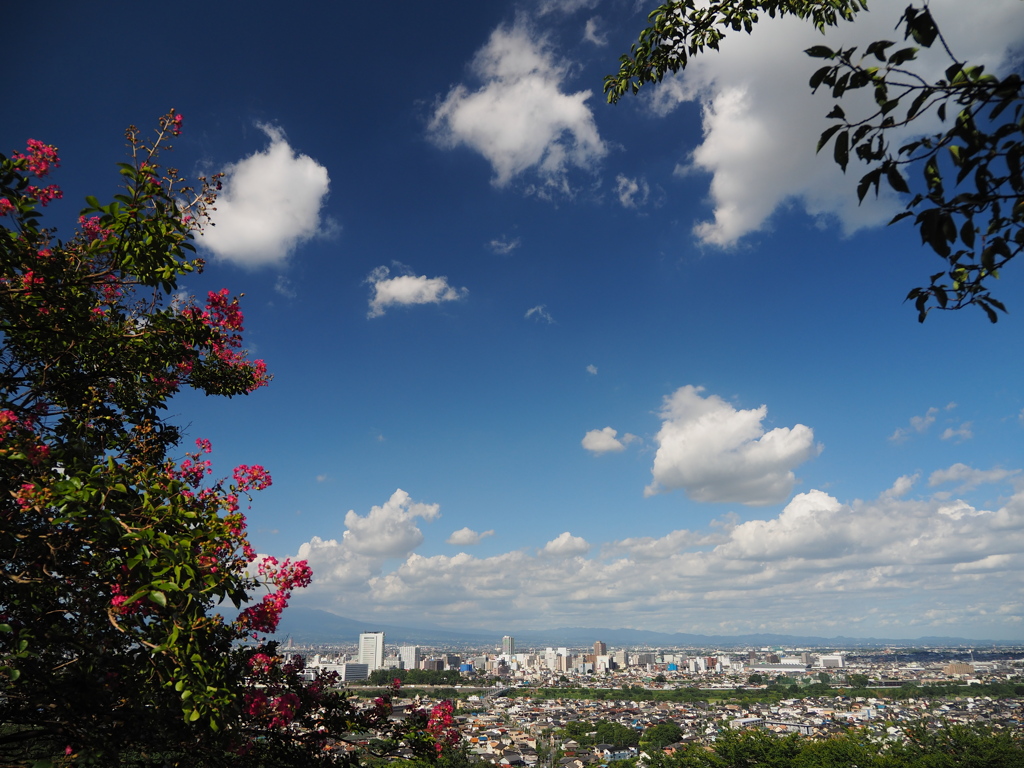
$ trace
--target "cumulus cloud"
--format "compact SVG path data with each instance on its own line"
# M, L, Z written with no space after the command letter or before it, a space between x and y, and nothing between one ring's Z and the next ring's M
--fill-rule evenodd
M890 488L883 493L883 498L901 498L907 494L912 488L919 478L919 473L912 475L904 475L899 477Z
M598 367L592 364L586 365L586 370L589 374L593 375L597 375L598 371Z
M494 172L493 185L506 187L514 178L532 171L540 178L542 191L569 193L568 173L571 168L590 169L608 152L597 130L592 112L586 103L592 94L589 90L566 94L562 89L569 67L556 59L545 39L537 36L524 20L519 20L515 25L496 28L486 45L476 54L471 67L474 75L482 84L475 91L462 84L454 86L438 104L429 124L429 134L440 147L453 148L464 145L483 155L491 165Z
M649 194L649 186L644 179L631 179L619 173L616 178L616 186L615 191L621 205L626 208L635 209L644 206L647 202Z
M551 324L555 322L553 317L547 310L545 305L537 305L527 310L524 316L527 319L533 319Z
M327 169L309 156L297 153L289 144L280 128L265 124L259 124L269 141L267 148L225 168L220 192L208 227L201 234L199 242L218 257L245 267L279 266L284 263L300 244L316 236L330 232L337 225L321 220L321 211L327 196L330 182Z
M455 531L446 540L448 544L458 546L471 546L479 544L482 539L494 535L494 529L481 532L474 531L468 527L463 528Z
M581 537L573 536L570 532L566 531L547 543L540 552L544 555L560 557L572 557L586 554L590 549L590 545L586 540Z
M459 300L468 295L468 288L456 288L449 285L446 277L437 277L431 278L406 274L390 277L389 267L381 266L373 270L366 281L372 285L373 293L369 303L368 318L381 317L389 307L440 303Z
M349 510L344 520L347 529L342 539L349 549L358 554L373 557L402 557L423 542L423 534L416 524L417 517L429 521L439 518L439 505L413 502L407 492L398 488L385 504L372 507L367 516L361 516L353 510Z
M945 469L933 472L929 478L929 486L933 487L949 483L957 484L956 492L963 493L984 484L1002 483L1018 475L1020 470L1006 470L997 468L990 470L979 470L962 463L957 463Z
M596 455L612 452L622 452L628 444L638 439L635 435L626 432L620 441L617 437L618 431L609 426L602 429L595 429L587 432L581 442L582 447Z
M834 103L826 88L813 95L806 85L812 73L824 63L802 53L812 45L851 46L894 37L894 28L907 3L902 0L880 0L871 3L871 12L859 15L853 24L844 24L822 36L805 20L760 18L751 35L731 32L716 51L695 58L680 76L668 78L654 89L649 102L655 113L666 114L683 102L698 102L702 108L703 140L680 166L680 172L699 171L711 174L710 195L714 210L712 218L695 226L695 233L702 242L727 247L750 233L764 229L772 213L794 199L812 216L837 217L845 233L886 222L894 212L895 198L887 189L877 201L871 194L858 206L855 191L859 168L855 160L847 176L825 154L814 155L820 133L832 123L824 117ZM988 70L1003 68L1020 39L1019 0L987 0L971 3L971 24L957 23L964 9L960 0L932 0L930 7L959 59L987 65ZM848 115L869 115L875 108L869 88L844 95L843 106ZM947 65L937 44L934 51L922 51L919 71L938 79ZM920 123L916 129L928 132L938 125Z
M802 424L789 428L777 428L765 433L761 424L767 414L767 406L763 405L756 409L738 410L717 396L701 397L702 388L687 385L666 397L661 413L663 424L655 439L659 445L652 470L654 480L645 490L646 496L682 488L691 499L708 502L736 502L748 505L765 505L783 502L793 490L796 480L793 469L819 453L822 447L815 443L812 429Z
M1024 490L1019 490L998 507L984 508L941 494L910 497L913 478L901 477L874 500L844 502L818 489L798 494L777 514L698 530L672 530L662 536L627 538L597 546L566 530L539 549L520 549L478 559L468 554L425 556L410 551L395 569L382 573L378 561L355 553L345 540L313 538L298 553L312 560L314 585L295 598L350 615L387 619L427 617L434 623L465 629L468 616L476 627L638 626L665 631L727 633L766 631L820 634L831 629L848 634L855 626L866 636L911 637L935 633L1017 640L1023 611L1018 590L1024 571ZM946 477L976 478L979 471L963 465L945 471ZM1001 475L981 472L993 482L1014 481L1020 470L1008 470Z

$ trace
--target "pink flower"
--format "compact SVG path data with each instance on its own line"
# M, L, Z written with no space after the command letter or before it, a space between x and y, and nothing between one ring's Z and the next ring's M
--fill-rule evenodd
M16 207L12 204L8 198L0 198L0 216L5 216Z
M253 489L256 490L262 490L268 487L272 484L272 479L269 473L260 465L240 465L234 469L234 476L239 490L246 491Z
M81 227L83 234L89 242L96 240L105 240L109 239L114 235L113 230L100 227L100 216L94 216L87 219L83 216L79 218L79 226Z
M55 199L61 199L63 196L62 190L56 185L51 185L42 188L29 185L25 190L27 196L38 200L42 206L46 206Z
M48 174L51 167L59 167L59 160L56 147L45 144L39 140L29 139L27 143L27 154L16 152L12 153L12 160L26 160L29 172L41 179Z

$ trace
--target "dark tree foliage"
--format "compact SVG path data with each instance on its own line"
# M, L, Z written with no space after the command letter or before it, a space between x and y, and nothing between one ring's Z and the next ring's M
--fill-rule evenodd
M902 47L891 40L870 43L859 56L857 48L811 47L806 54L830 61L810 78L811 89L830 88L833 98L840 99L849 91L870 87L877 109L867 116L848 115L838 103L827 116L836 122L820 136L819 151L831 142L833 159L845 172L852 157L868 166L856 186L859 199L884 183L904 196L905 208L890 223L911 217L923 241L943 260L943 268L930 274L928 284L914 288L908 293L922 323L931 309L956 309L975 304L993 323L1006 308L991 292L992 283L1024 247L1024 175L1022 171L1024 120L1024 88L1017 72L1001 78L959 59L944 38L928 6L907 8L900 20L905 39L917 45ZM709 48L715 50L728 31L752 31L761 14L798 16L822 30L867 9L867 0L724 0L699 5L693 0L674 0L658 7L628 54L621 57L619 73L605 77L604 89L609 103L685 68L689 58ZM920 47L940 46L948 61L943 77L933 81L913 69ZM925 116L936 116L943 127L937 134L919 135L894 146L892 131L905 135Z

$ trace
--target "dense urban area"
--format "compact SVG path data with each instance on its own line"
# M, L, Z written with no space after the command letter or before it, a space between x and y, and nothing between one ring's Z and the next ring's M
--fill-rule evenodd
M559 766L578 768L626 761L639 766L664 764L664 758L695 745L708 750L739 733L812 741L833 740L853 733L883 747L921 738L920 734L956 727L1013 738L1021 732L1024 695L1024 648L886 648L855 650L767 647L736 649L698 649L610 648L599 640L590 648L518 648L510 635L490 649L451 649L411 646L386 646L383 632L362 633L358 645L300 647L289 641L281 645L281 654L302 656L309 679L331 672L355 696L371 699L400 679L397 717L404 705L425 706L445 698L454 699L465 758L501 766Z

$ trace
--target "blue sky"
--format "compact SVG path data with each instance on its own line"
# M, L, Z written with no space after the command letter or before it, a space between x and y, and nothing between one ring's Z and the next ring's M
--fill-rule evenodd
M71 226L86 194L113 195L127 124L148 128L172 106L185 116L185 130L168 161L191 175L227 173L213 228L198 242L209 267L181 287L199 296L224 287L244 295L247 344L276 377L270 388L230 401L182 395L171 410L190 438L210 438L220 475L239 463L264 464L275 480L249 513L253 543L261 553L309 558L315 583L294 602L373 622L498 631L577 625L724 633L760 631L899 637L938 635L1024 640L1024 370L1021 353L1024 284L1011 268L997 288L1011 312L992 327L979 310L934 314L921 326L903 296L942 266L908 225L882 226L899 206L890 196L856 205L856 168L846 177L812 150L833 102L804 85L818 63L799 52L821 38L798 22L768 22L640 97L607 106L600 86L651 10L623 0L543 0L432 4L270 3L45 5L7 8L11 29L46 28L16 37L11 54L25 76L7 78L0 140L8 153L33 137L60 147L65 200L51 206L50 225ZM975 23L944 26L958 54L1006 70L1024 33L1019 0L977 0ZM890 37L903 3L872 0L872 13L831 36L844 43ZM940 25L956 2L932 1Z

